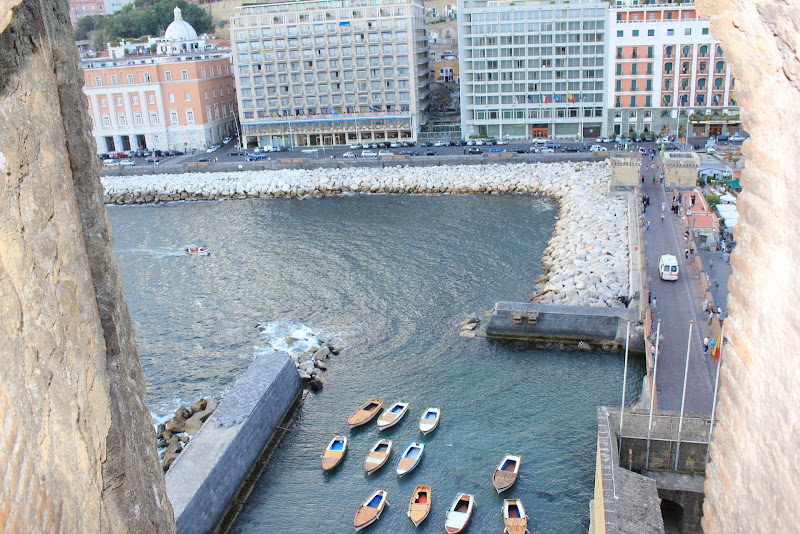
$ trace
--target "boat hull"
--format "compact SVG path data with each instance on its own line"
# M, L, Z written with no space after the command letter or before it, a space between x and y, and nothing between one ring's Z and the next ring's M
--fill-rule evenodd
M436 429L439 423L441 414L438 408L428 408L425 412L420 419L419 424L419 429L422 434L425 435L431 432ZM427 415L432 412L436 413L434 418L426 418L426 414Z
M521 457L507 454L500 463L494 473L492 479L493 484L498 494L510 488L515 482L518 476L521 462Z
M445 530L447 534L458 534L462 532L468 527L475 505L474 496L469 494L459 494L453 502L446 515Z
M409 509L407 515L416 528L428 517L431 507L431 490L429 485L418 485L412 495L409 505Z
M384 466L390 456L392 448L392 440L381 440L376 443L367 455L364 461L365 473L370 474ZM387 445L382 451L378 450L380 445Z
M389 428L397 424L405 415L408 409L408 403L397 403L391 407L380 416L377 421L378 430L381 431Z
M510 534L524 534L528 532L527 527L528 518L525 512L522 502L518 499L505 499L503 507L504 524L505 526L504 532Z
M336 436L330 442L323 453L322 458L322 469L327 472L336 468L342 461L346 453L347 441L346 437L342 436Z
M369 422L377 416L383 405L384 401L377 399L371 399L370 401L355 411L348 419L348 424L351 429L361 426Z
M359 507L354 518L354 526L356 533L377 521L380 517L384 508L388 505L387 499L388 495L388 491L379 489L374 491Z
M396 467L396 472L399 478L409 473L415 469L421 461L424 451L424 444L415 442L411 442L403 452L398 460Z

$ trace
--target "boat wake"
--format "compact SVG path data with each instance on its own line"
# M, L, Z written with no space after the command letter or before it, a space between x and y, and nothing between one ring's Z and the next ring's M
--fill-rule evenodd
M176 250L172 249L119 249L115 251L117 254L124 255L130 254L140 256L152 257L157 259L162 258L182 256L186 255L183 249Z

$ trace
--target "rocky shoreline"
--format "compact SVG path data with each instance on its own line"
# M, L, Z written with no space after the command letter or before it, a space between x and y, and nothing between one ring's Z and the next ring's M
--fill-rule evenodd
M442 166L435 168L397 167L262 171L226 173L196 173L137 176L102 176L106 203L124 205L185 200L211 200L257 198L297 198L360 193L393 194L542 194L556 200L560 207L554 233L543 255L543 274L539 279L533 301L546 304L625 307L618 297L628 297L628 225L627 206L625 200L609 195L610 167L607 161L598 163L551 163Z

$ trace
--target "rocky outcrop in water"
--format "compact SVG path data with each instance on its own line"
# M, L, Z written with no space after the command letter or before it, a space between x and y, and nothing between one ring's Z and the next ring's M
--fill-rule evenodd
M189 408L181 404L176 411L174 416L157 427L156 434L158 447L165 450L161 451L162 470L167 471L193 435L199 431L202 425L211 415L218 405L217 400L202 398Z
M409 194L543 194L558 201L560 209L553 236L544 252L543 263L544 273L537 282L537 291L532 301L550 304L600 306L623 306L617 297L628 296L628 220L626 203L621 199L609 195L610 168L607 162L597 163L568 163L444 166L433 169L412 167L319 169L310 170L248 171L233 173L191 173L174 175L120 176L103 176L106 203L135 204L181 200L209 200L243 198L301 197L364 193ZM302 371L309 375L311 370L306 364Z

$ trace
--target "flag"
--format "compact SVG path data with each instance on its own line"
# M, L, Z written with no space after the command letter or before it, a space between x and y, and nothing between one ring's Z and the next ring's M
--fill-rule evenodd
M328 107L329 114L338 115L338 112L331 107Z
M713 105L715 106L719 106L719 96L718 94L714 94L713 97Z
M703 104L704 102L705 95L699 94L697 96L696 94L697 103L699 104Z
M527 95L527 98L528 102L533 103L533 99L531 95L529 95L531 94Z
M735 96L733 92L731 92L730 96L730 100L732 105L736 105L736 100Z
M514 95L512 99L514 105L515 104L519 104L519 103L518 99L516 95Z
M721 350L722 342L722 328L716 341L715 346L712 351L714 358L715 363L717 363L718 362ZM714 341L711 342L714 343Z
M554 102L559 103L561 102L561 100L559 96L554 93L553 96L553 98Z
M572 103L575 103L575 97L570 93L568 93L567 96L567 100Z
M549 103L549 97L545 95L541 95L541 101L544 103Z
M684 103L684 105L688 103L688 96L684 94L685 95L681 95L680 100L683 105Z

